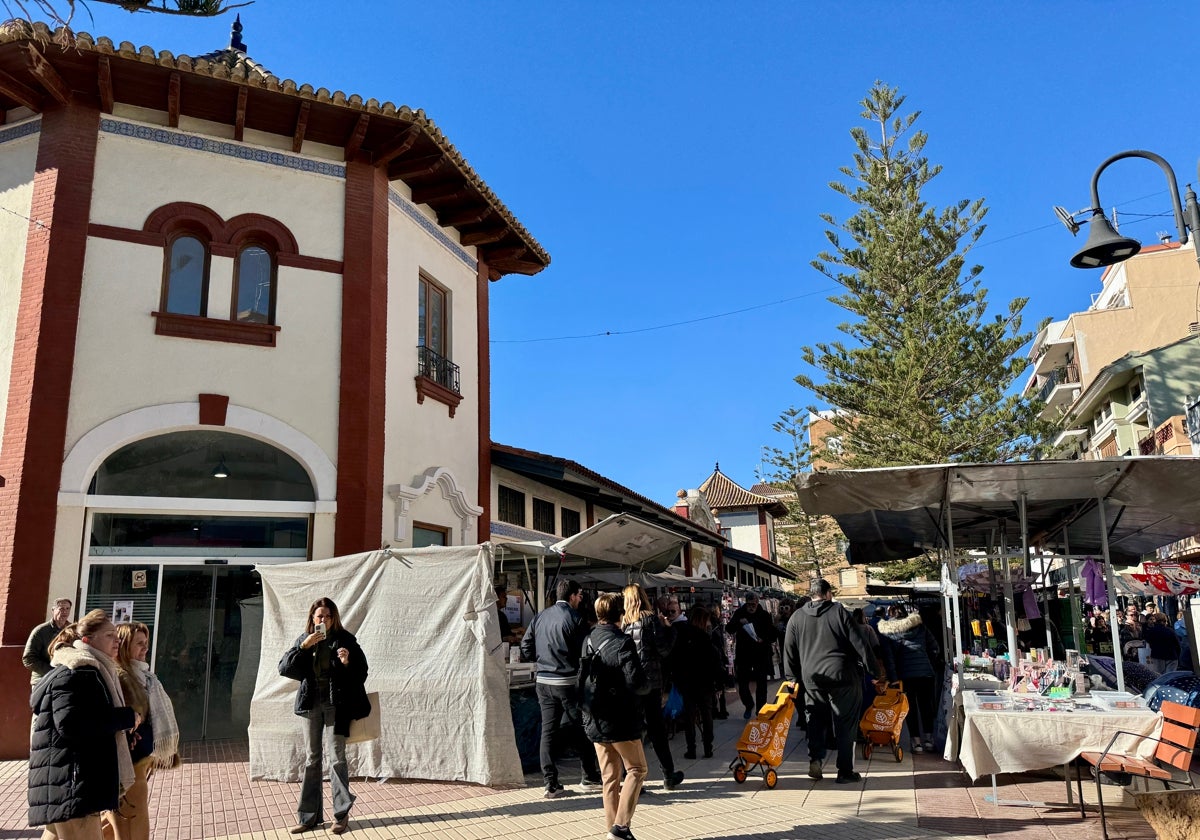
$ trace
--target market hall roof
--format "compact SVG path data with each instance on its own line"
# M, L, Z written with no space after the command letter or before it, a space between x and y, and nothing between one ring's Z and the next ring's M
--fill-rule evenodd
M745 489L721 472L717 463L713 473L698 488L703 493L710 507L715 511L733 508L755 507L764 509L776 516L785 516L788 507L777 499L755 493Z
M572 460L524 449L493 443L491 449L492 465L509 470L606 509L621 513L629 513L673 531L686 533L691 541L715 547L725 546L725 537L709 530L640 494Z
M752 553L726 546L721 554L726 561L736 561L741 564L746 565L789 580L797 580L797 574L778 564L760 556Z
M1019 500L1024 494L1030 546L1102 556L1103 542L1098 509L1103 505L1110 555L1115 562L1131 564L1162 546L1200 533L1200 458L1185 456L1149 456L1080 461L1051 460L992 464L956 464L816 472L803 475L798 482L798 502L807 513L833 515L850 543L848 558L853 564L877 564L910 557L947 544L947 517L952 523L955 550L999 548L1002 531L1010 548L1021 546Z
M234 126L234 140L241 142L246 128L291 138L293 151L299 153L305 141L343 148L345 160L364 160L386 168L388 180L403 180L412 190L412 202L432 207L441 226L457 228L462 246L476 246L494 281L507 273L534 275L550 263L549 255L491 190L425 113L411 108L279 78L233 47L203 56L176 55L84 33L49 29L45 24L10 21L0 25L0 113L22 107L35 112L76 100L97 104L103 112L112 114L115 102L167 113L170 127L177 127L181 116Z

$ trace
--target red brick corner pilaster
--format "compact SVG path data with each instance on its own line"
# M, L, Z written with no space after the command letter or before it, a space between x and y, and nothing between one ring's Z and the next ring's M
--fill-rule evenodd
M0 684L7 687L0 695L0 760L28 756L28 674L19 661L30 629L45 620L68 412L100 115L95 107L73 104L49 109L43 113L19 300L0 468L7 481L0 495Z
M377 549L383 541L384 442L385 421L388 210L386 169L362 160L347 161L344 221L344 259L342 283L337 496L335 554L341 555Z
M480 258L477 263L477 302L478 402L478 505L484 509L478 518L476 535L479 542L490 541L491 440L490 435L490 352L489 301L489 266Z

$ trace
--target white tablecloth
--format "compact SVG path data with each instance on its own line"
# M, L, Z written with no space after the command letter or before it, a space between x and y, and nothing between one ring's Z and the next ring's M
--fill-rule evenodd
M1102 751L1118 729L1138 734L1121 738L1113 748L1145 755L1152 753L1155 745L1143 738L1158 735L1162 720L1157 713L1147 710L1048 712L1005 711L976 709L965 703L966 715L959 756L964 768L973 780L988 774L1018 772L1047 768L1068 763L1084 751Z

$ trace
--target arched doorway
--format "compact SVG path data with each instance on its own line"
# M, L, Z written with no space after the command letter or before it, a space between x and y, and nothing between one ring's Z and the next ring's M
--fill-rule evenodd
M117 619L147 623L151 633L151 664L172 697L184 739L240 737L244 735L258 662L262 588L254 565L309 560L315 497L313 483L304 466L289 454L261 440L220 430L201 429L170 432L134 441L108 454L93 474L88 490L83 562L84 608L106 610Z

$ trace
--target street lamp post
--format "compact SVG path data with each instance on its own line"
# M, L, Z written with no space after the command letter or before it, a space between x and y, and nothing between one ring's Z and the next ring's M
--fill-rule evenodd
M1141 244L1136 240L1122 236L1111 226L1102 209L1098 193L1098 184L1101 173L1115 161L1133 157L1145 159L1157 164L1167 177L1180 244L1187 244L1189 229L1194 233L1200 232L1200 209L1195 192L1187 185L1185 197L1186 213L1181 203L1176 179L1172 168L1164 158L1152 152L1141 150L1127 150L1111 156L1098 167L1092 178L1091 187L1091 207L1082 213L1091 212L1089 234L1084 246L1069 260L1071 265L1078 268L1091 268L1108 266L1128 259L1140 252ZM1064 208L1056 207L1054 211L1074 236L1081 225Z

